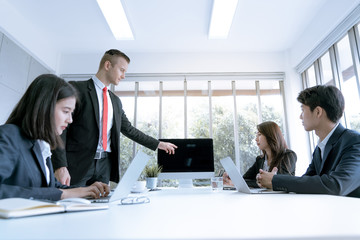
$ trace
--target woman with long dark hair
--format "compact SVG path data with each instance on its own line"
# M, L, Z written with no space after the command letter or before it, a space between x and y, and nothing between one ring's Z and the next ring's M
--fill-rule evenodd
M288 148L285 140L280 128L276 123L271 121L267 121L257 125L256 141L257 145L262 152L262 154L256 157L256 161L247 171L243 176L247 183L251 187L258 187L256 180L257 175L260 169L270 172L278 168L277 174L282 174L295 175L295 170L297 157L295 152L289 149ZM224 184L232 184L227 174L225 172L224 177Z
M91 197L96 198L109 193L109 187L105 184L97 182L88 187L80 188L70 188L61 184L55 180L51 160L51 149L64 146L62 141L60 135L72 121L72 113L75 109L77 94L76 90L64 80L52 74L45 74L37 77L30 85L23 96L13 110L5 124L0 127L0 199L4 198L17 197L42 199L57 200L72 197Z

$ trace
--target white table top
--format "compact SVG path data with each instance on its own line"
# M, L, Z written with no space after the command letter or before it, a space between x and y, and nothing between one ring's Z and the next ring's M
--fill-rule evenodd
M277 194L244 194L233 191L212 192L210 188L196 188L192 189L163 189L159 191L145 193L151 200L149 204L133 205L111 205L109 210L56 214L16 219L0 219L0 239L280 239L320 239L360 239L360 199L354 198L323 195Z

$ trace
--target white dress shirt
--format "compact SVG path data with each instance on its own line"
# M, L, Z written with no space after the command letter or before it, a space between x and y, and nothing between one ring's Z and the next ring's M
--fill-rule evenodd
M95 75L91 78L93 79L97 95L97 97L99 105L99 137L97 149L97 152L101 152L105 151L107 152L111 152L110 143L111 145L110 133L113 123L113 107L111 99L109 95L109 92L107 92L108 104L108 112L107 133L107 148L103 150L102 143L102 134L103 104L103 89L105 86Z
M333 129L331 131L323 140L324 141L319 142L321 141L319 139L318 146L320 148L321 152L321 158L323 159L325 147L329 139L332 135L336 128L338 127L339 123L337 123Z
M270 166L268 164L267 157L265 153L265 157L263 158L265 158L263 168L263 170L269 172Z
M37 140L40 146L41 152L43 159L43 161L45 168L46 175L45 173L47 183L49 186L50 180L50 172L48 167L46 163L46 159L52 155L49 143L48 143L45 141L41 140Z

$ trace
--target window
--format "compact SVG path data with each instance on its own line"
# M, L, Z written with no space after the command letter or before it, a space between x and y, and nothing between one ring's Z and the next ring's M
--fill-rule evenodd
M266 121L270 120L278 123L285 130L282 96L280 89L281 80L233 80L225 79L220 81L218 76L213 80L168 80L164 79L157 81L122 81L116 86L115 91L122 101L124 110L132 124L145 133L155 138L213 138L214 148L215 173L222 169L220 159L230 156L240 168L243 173L254 163L256 156L260 154L255 141L256 126L261 120ZM121 142L121 169L123 174L135 151L131 140L122 135ZM142 146L136 145L137 149L141 149L153 156L152 161L156 161L156 153ZM166 181L165 186L175 185L175 181Z
M234 119L233 115L234 109L234 102L232 94L232 90L231 81L214 80L216 81L211 81L212 99L212 123L214 147L215 168L215 172L222 168L219 160L229 155L234 161L235 157L234 136Z
M322 76L322 83L326 85L334 85L335 87L335 82L333 76L332 69L331 65L329 52L326 52L320 59L321 70Z
M209 87L211 82L207 81L187 81L187 119L188 133L187 138L210 138L210 115L209 106L210 102L209 93Z
M283 119L282 117L284 112L283 109L283 102L282 97L280 94L280 90L279 81L260 81L259 88L260 88L261 110L262 121L260 122L269 121L273 121L277 123L280 127L280 128L284 133L284 128Z
M162 110L162 138L185 138L184 131L184 81L167 81L163 83L163 88L162 107L161 112Z
M360 104L359 93L358 88L357 79L355 75L354 66L352 58L352 52L351 54L350 44L348 35L347 35L336 44L339 56L340 71L342 78L342 87L341 89L343 93L345 99L345 103L347 107L345 112L347 127L353 129L360 131L360 109L356 107L349 107L352 106L359 106Z
M255 139L257 130L256 127L259 121L259 113L258 98L256 88L256 81L238 81L235 83L236 91L236 99L237 121L239 153L239 160L237 164L240 164L241 173L245 173L253 164L255 162L256 156L260 154L260 152L256 144Z
M342 92L345 99L345 106L344 117L341 121L348 128L360 131L360 108L352 106L360 106L360 101L359 70L360 37L359 33L360 29L360 25L357 24L347 32L347 34L332 46L306 70L302 74L305 84L303 85L310 87L321 81L316 81L314 64L319 64L319 74L322 80L322 84L337 86ZM312 151L317 143L317 137L312 133L309 134Z
M308 85L306 86L310 87L318 85L317 84L316 78L314 65L313 65L306 71L307 73L308 78L307 81L308 81L307 83Z
M139 90L138 93L137 102L136 125L138 129L147 134L155 138L158 138L159 128L159 82L151 81L137 82ZM141 150L152 157L151 161L155 162L156 158L156 152L153 151L141 145L137 144L137 149Z
M119 97L122 103L123 108L129 121L134 124L134 118L135 100L134 96L135 88L135 82L129 82L121 81L117 87L116 85L115 92ZM120 141L121 150L120 153L120 175L122 176L125 172L131 161L133 156L133 143L130 139L126 137L121 134Z

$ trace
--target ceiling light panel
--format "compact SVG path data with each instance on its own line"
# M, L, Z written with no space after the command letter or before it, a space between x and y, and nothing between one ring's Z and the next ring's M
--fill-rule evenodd
M238 1L239 0L214 0L213 3L212 13L210 23L209 32L209 36L208 34L209 39L226 39L228 36L230 29L236 9Z
M120 0L97 0L97 2L110 28L116 40L134 40L134 37L122 4Z

